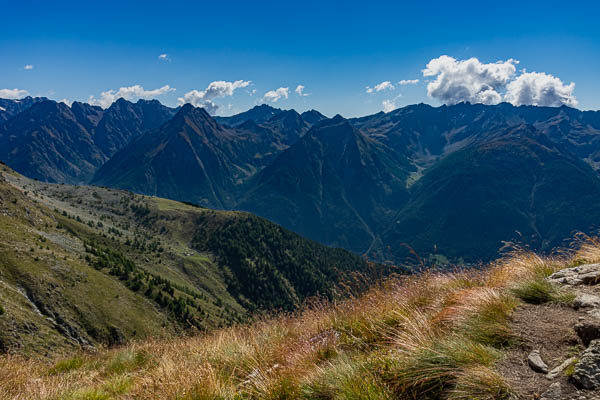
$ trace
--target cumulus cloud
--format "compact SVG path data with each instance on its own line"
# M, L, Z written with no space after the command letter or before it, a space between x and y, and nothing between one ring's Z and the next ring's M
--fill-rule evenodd
M24 97L28 95L28 91L14 88L16 89L0 89L0 98L9 99L19 99Z
M164 61L169 61L171 60L168 54L164 53L158 56L158 59Z
M94 96L90 96L88 102L94 105L98 105L104 108L108 108L112 103L120 98L123 98L130 101L141 99L151 99L175 90L168 85L152 90L146 90L140 85L133 85L135 86L122 87L117 90L109 90L101 93L100 98L96 99Z
M223 81L214 81L209 84L205 90L193 90L185 93L183 97L178 98L179 103L182 104L189 103L197 107L204 107L209 114L214 114L219 107L212 99L221 98L228 96L232 96L237 89L248 87L251 83L251 81L238 80L233 82Z
M301 85L298 85L295 90L295 93L300 96L303 97L311 95L309 94L304 92L305 86Z
M389 90L394 90L395 88L393 84L389 81L384 81L372 87L367 86L366 88L366 92L370 94L374 93L375 92L379 92Z
M516 66L519 62L513 59L486 64L481 62L476 58L471 58L467 60L457 60L449 56L443 55L430 61L422 72L425 77L436 77L427 86L427 91L429 96L449 105L465 101L474 103L495 104L505 101L518 105L558 106L562 105L577 106L578 102L573 94L575 83L565 84L558 78L552 75L541 72L527 72L523 70L517 75Z
M65 104L70 107L71 107L71 106L73 102L72 100L69 100L65 98L62 99L57 102L61 102Z
M26 70L30 70L34 69L34 66L32 64L28 64L24 66L25 71Z
M263 97L263 101L276 103L274 102L276 102L283 97L283 98L287 99L289 95L289 88L287 87L280 87L280 88L266 92Z
M446 55L430 60L423 72L424 77L436 77L436 79L428 84L427 89L428 95L446 104L455 104L463 101L467 101L475 103L496 104L500 102L502 97L500 92L516 73L516 65L518 61L511 59L488 64L482 63L476 58L471 58L467 60L457 60Z
M401 80L397 83L402 86L415 84L419 83L419 79L413 79L411 80Z
M567 105L573 107L577 106L578 102L573 93L575 87L575 83L565 84L558 78L546 73L530 72L524 72L507 85L507 91L504 99L514 105L525 105L554 106Z

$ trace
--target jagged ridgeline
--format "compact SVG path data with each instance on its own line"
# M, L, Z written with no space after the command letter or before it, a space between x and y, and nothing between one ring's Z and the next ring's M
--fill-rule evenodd
M382 262L401 264L418 259L426 264L476 263L496 259L505 243L515 243L543 253L549 252L575 231L595 233L600 221L600 176L600 112L560 107L467 104L433 107L422 103L359 118L327 117L314 110L302 113L262 105L230 117L215 117L189 104L173 109L154 101L130 102L120 99L106 109L75 102L71 107L42 98L29 98L16 101L2 100L0 108L0 158L21 174L47 182L88 183L192 203L215 209L248 211L325 245L340 247Z
M337 283L356 272L365 276L374 270L361 258L345 250L329 248L295 234L273 223L244 212L218 211L164 199L104 188L50 184L23 177L2 164L0 178L0 346L1 352L48 353L79 346L118 345L132 338L169 335L198 330L202 331L247 320L253 315L273 310L293 310L310 296L333 296Z

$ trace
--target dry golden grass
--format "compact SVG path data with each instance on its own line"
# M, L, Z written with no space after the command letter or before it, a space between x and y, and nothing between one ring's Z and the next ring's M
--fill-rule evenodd
M526 282L534 282L559 269L572 265L577 260L600 261L600 240L588 239L572 254L546 258L527 252L512 253L482 271L430 272L385 281L361 296L334 303L315 302L294 315L283 315L259 321L249 326L236 326L201 336L166 340L150 340L115 349L102 350L95 354L75 354L70 358L50 362L7 356L0 358L0 399L259 399L388 399L392 398L507 399L513 395L510 387L494 370L494 365L511 339L509 316L519 302L513 288Z

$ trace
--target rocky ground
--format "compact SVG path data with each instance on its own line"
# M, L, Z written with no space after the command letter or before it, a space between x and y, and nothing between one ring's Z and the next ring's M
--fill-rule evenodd
M526 399L553 400L585 400L600 399L600 264L588 264L562 270L551 275L547 280L573 293L575 299L568 305L551 303L539 305L530 304L519 307L513 316L511 330L516 333L518 345L513 347L499 367L502 374L513 382L513 387L518 388L520 397Z

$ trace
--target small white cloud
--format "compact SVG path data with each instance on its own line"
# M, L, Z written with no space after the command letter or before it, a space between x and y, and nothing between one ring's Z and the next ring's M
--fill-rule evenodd
M298 85L295 90L295 93L300 96L303 97L309 96L311 94L304 92L305 86L301 85Z
M164 53L158 56L158 59L164 61L171 61L171 60L168 54Z
M287 99L289 96L289 88L287 87L280 87L280 88L266 92L264 96L263 97L263 101L276 103L274 102L276 102L283 97L283 98Z
M398 84L403 86L407 85L411 85L419 83L419 79L413 79L411 80L400 80L398 83Z
M28 95L28 91L14 88L16 89L0 89L0 98L9 99L19 99L24 97Z
M238 80L233 82L223 81L214 81L209 84L205 90L193 90L185 93L183 97L178 98L179 104L189 103L197 107L203 107L211 114L215 113L219 106L212 100L216 98L222 98L228 96L232 96L237 89L248 87L251 83L251 81Z
M396 101L402 96L400 93L399 95L392 99L383 100L382 103L383 111L387 113L392 111L398 108Z
M572 82L566 85L558 78L546 73L529 72L524 72L513 81L507 85L507 91L504 97L506 101L518 106L519 105L558 106L565 105L575 107L579 104L573 93L576 84Z
M471 58L467 60L457 60L446 55L430 60L423 72L424 77L436 77L436 79L428 83L427 90L429 96L437 99L446 104L455 104L463 101L467 101L475 103L496 104L500 102L502 98L500 92L515 75L517 60L512 59L485 64L480 62L477 58Z
M367 86L366 88L366 92L370 94L374 93L375 92L379 92L389 90L394 90L395 88L393 84L389 81L384 81L372 87Z
M71 106L73 102L72 100L69 100L65 98L62 99L58 101L61 102L65 104L70 107L71 107Z
M120 98L123 98L130 101L141 99L152 99L172 91L177 90L168 85L152 90L145 90L140 84L128 87L122 87L117 90L110 90L102 92L98 100L94 96L90 96L88 102L93 105L98 105L104 108L108 108L112 103Z
M27 70L33 70L34 68L35 67L31 64L28 64L24 66L24 69Z
M383 111L387 113L396 109L397 108L394 100L393 99L391 100L384 100L383 103L382 101Z

